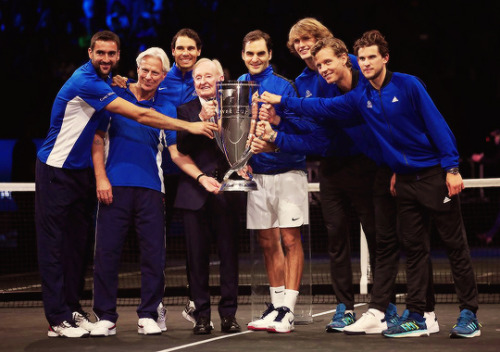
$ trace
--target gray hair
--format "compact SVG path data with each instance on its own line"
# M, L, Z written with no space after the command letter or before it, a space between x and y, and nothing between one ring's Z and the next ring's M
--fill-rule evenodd
M220 62L216 59L215 59L202 58L198 60L193 67L193 73L199 65L206 62L210 62L214 64L217 70L217 72L221 75L219 76L224 76L224 74L222 66Z
M162 63L162 66L163 72L167 73L170 69L170 62L164 50L158 47L151 47L144 51L139 54L136 60L137 66L139 67L143 59L148 56L160 59Z

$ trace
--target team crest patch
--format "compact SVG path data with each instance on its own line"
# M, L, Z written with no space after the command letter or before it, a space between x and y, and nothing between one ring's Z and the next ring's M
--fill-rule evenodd
M373 106L370 100L368 100L367 103L367 108L372 108Z

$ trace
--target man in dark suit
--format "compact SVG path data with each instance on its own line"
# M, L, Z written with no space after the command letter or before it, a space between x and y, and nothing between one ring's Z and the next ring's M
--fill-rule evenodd
M214 140L207 138L192 138L188 133L179 133L177 137L177 147L180 153L190 156L200 171L197 176L181 174L175 206L183 211L191 295L196 307L194 313L196 324L193 329L194 334L209 334L212 329L211 324L209 278L210 242L212 235L216 241L220 262L220 290L221 298L218 309L221 320L221 331L230 333L241 331L235 317L237 306L238 280L238 193L218 193L219 183L216 179L221 179L228 167L226 159ZM215 97L217 81L223 80L222 68L217 60L202 59L194 66L193 75L195 88L198 98L179 106L177 110L178 119L189 121L209 120L216 112L216 102L210 99Z

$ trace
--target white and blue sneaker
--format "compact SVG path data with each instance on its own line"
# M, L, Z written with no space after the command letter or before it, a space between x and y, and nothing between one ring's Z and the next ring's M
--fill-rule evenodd
M274 307L272 303L269 304L265 303L267 304L267 308L266 309L263 313L260 318L250 322L246 325L248 330L259 331L267 331L269 326L274 320L278 314L278 310Z
M160 302L158 307L157 308L157 315L158 313L157 323L162 332L168 331L167 330L166 324L167 314L167 310L164 306L162 302Z
M287 307L283 306L278 308L277 311L278 313L275 318L268 327L267 330L268 332L285 333L289 333L294 330L294 315L292 311Z
M326 332L342 332L344 329L346 327L353 324L355 321L355 312L346 312L346 308L345 304L341 303L337 307L334 315L331 321L327 324L325 328Z

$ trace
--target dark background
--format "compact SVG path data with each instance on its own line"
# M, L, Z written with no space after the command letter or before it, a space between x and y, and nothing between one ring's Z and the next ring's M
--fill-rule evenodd
M242 37L249 31L259 28L269 33L273 38L274 46L272 63L280 74L293 80L305 67L300 59L291 55L286 47L289 28L299 19L310 16L315 17L323 23L352 50L353 43L365 30L378 29L386 36L390 46L389 70L418 75L427 85L428 90L456 136L462 157L467 158L472 152L481 150L486 135L493 129L499 128L498 107L500 100L500 1L433 1L411 0L343 1L285 1L279 0L229 1L220 0L144 1L125 0L113 5L117 1L81 0L0 0L0 59L3 70L0 138L16 139L24 136L44 138L48 128L52 102L58 91L74 70L88 59L87 49L90 37L95 31L112 27L122 38L122 59L117 72L123 75L135 75L135 58L138 52L150 46L161 46L170 57L170 40L180 28L191 27L199 33L203 42L202 56L219 59L230 72L230 78L235 79L246 70L240 57ZM84 7L93 11L93 17L85 16Z

